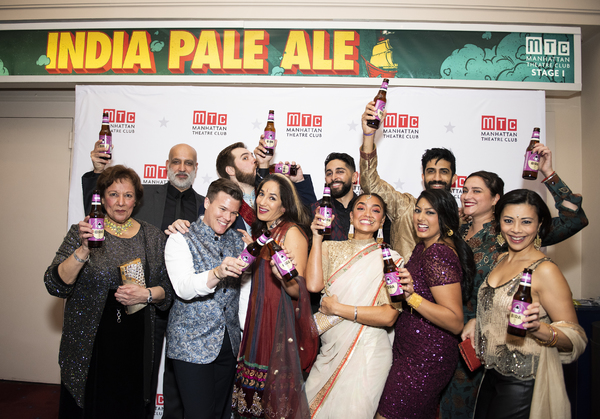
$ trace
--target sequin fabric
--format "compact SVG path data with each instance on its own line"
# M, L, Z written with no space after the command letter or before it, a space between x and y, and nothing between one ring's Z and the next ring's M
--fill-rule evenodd
M77 224L71 227L44 276L44 282L49 293L54 296L66 299L62 336L59 355L59 364L61 368L61 379L75 399L82 408L85 386L96 332L100 322L109 290L114 290L121 284L120 265L139 257L146 264L146 255L150 271L148 287L162 286L165 291L165 300L159 304L148 305L151 312L151 321L154 325L155 314L154 309L166 310L172 302L173 292L168 277L164 262L165 235L155 227L143 221L137 221L143 226L133 238L121 238L108 234L102 247L98 249L91 249L90 259L81 270L75 283L71 285L65 284L58 275L57 267L80 246ZM141 231L145 232L146 249L144 249L144 235ZM155 358L150 356L150 363Z
M470 372L463 358L460 357L452 379L442 393L440 407L440 419L472 419L474 410L478 387L483 376L484 367ZM476 265L476 273L474 277L474 290L470 299L463 303L464 321L465 323L476 316L477 304L477 291L495 264L500 253L500 247L496 240L496 232L492 221L484 224L482 229L473 235L467 242L473 252ZM472 226L470 222L461 226L459 233L463 237Z
M396 333L393 346L393 363L379 404L378 413L387 418L435 418L439 403L439 395L452 376L458 360L458 337L434 325L415 311L405 309L396 323L395 329ZM412 275L415 291L425 299L435 302L430 288L460 282L462 277L462 271L458 257L450 248L442 244L434 244L425 250L422 242L416 246L406 267Z
M517 290L521 279L520 273L506 283L494 288L489 285L488 280L489 274L479 289L478 297L479 303L477 311L477 323L475 335L475 342L477 355L487 369L494 369L505 376L511 376L521 379L528 379L535 378L541 347L533 338L527 335L523 338L510 335L506 332L508 324L508 309ZM550 324L550 319L543 307L540 305L540 321ZM543 258L530 265L530 269L534 270L540 263L551 260L548 258Z

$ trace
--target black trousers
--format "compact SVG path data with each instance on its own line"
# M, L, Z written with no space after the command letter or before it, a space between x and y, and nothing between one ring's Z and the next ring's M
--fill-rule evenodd
M234 355L227 330L224 335L223 343L219 354L215 360L208 364L196 364L178 360L172 360L173 368L183 403L185 416L186 419L212 419L216 418L227 419L231 418L232 395L236 369L236 359Z
M535 379L522 381L514 377L502 375L493 369L487 369L479 389L474 415L474 419L528 419L530 411Z

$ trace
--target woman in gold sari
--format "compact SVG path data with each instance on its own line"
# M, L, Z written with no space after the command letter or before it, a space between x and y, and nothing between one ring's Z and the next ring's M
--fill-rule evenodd
M311 226L313 234L313 245L309 256L307 270L307 285L310 292L324 292L319 313L315 316L321 336L321 350L306 382L306 391L312 418L352 417L373 418L392 362L392 348L393 332L385 328L394 325L399 313L391 304L383 278L383 264L382 251L373 238L373 233L383 226L386 205L379 196L364 194L356 199L350 216L351 230L348 241L323 241L323 237L317 231L325 226L321 216L317 214ZM392 256L397 266L401 266L404 260L392 250Z

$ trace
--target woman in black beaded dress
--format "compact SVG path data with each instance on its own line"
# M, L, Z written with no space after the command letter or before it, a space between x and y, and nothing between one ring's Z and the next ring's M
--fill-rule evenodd
M88 240L92 235L92 226L88 223L89 217L72 226L45 274L44 282L51 295L66 299L63 329L59 358L61 374L60 418L144 418L150 405L150 381L153 365L153 353L155 309L166 310L172 302L172 292L164 262L165 235L149 223L131 218L132 210L142 197L143 189L138 175L131 169L119 165L106 169L100 176L97 183L105 213L105 240L101 248L90 249ZM138 270L145 286L134 284L122 285L120 266L136 259L140 259ZM134 314L127 314L126 308L137 304L147 304Z

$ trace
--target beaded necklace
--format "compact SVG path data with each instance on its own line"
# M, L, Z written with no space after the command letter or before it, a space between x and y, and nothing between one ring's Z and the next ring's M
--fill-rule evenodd
M116 236L120 236L128 230L132 225L132 220L130 217L125 223L121 224L117 224L107 218L105 218L105 225L111 229L114 233Z

